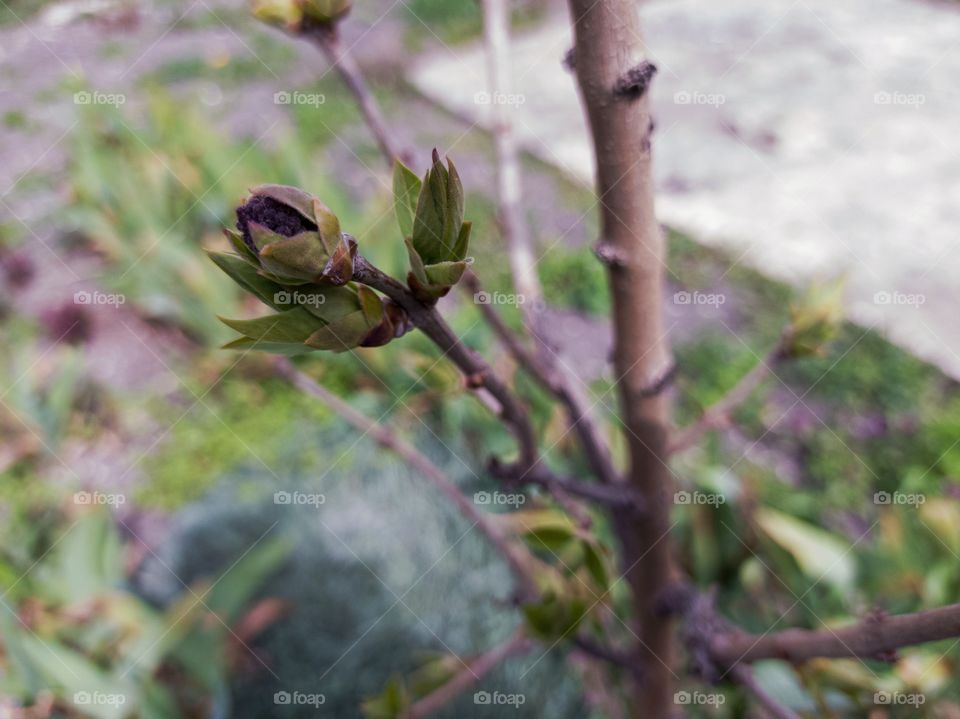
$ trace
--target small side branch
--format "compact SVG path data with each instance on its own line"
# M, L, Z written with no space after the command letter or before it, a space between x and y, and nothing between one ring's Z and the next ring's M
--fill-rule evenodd
M463 692L474 686L503 661L513 655L528 651L533 644L520 629L507 641L468 662L466 667L452 679L433 692L416 702L402 715L403 719L422 719L441 709Z
M550 348L542 347L539 353L530 352L515 333L508 327L494 306L487 304L478 304L481 314L520 367L524 370L547 391L554 395L565 407L571 428L582 448L592 470L600 482L607 484L617 484L619 476L601 433L582 396L574 386L575 379L569 376L551 354ZM483 291L478 278L472 273L467 273L462 281L468 293L475 295Z
M786 348L787 344L785 333L775 347L763 358L723 397L704 411L700 418L677 432L668 444L668 454L681 452L695 445L707 432L725 425L734 411L747 400L756 388L773 372L773 368L787 357Z
M877 612L860 622L844 628L817 630L790 629L779 632L757 635L734 631L717 634L710 641L710 654L719 667L726 667L766 659L780 659L796 663L815 658L850 658L888 660L899 648L929 642L960 637L960 603L910 614L892 616Z
M392 430L368 417L300 371L287 358L278 358L274 364L279 374L286 378L300 390L320 400L332 409L341 418L385 448L392 451L428 480L454 505L458 512L474 525L490 542L511 568L525 597L537 596L537 589L530 572L529 555L508 539L488 514L477 508L448 476L428 458L413 446L405 441Z
M525 471L532 471L539 462L539 451L534 430L526 410L504 383L497 377L490 366L478 353L467 347L453 331L433 306L422 302L406 287L368 262L361 254L355 257L354 279L383 293L403 308L414 322L461 371L467 379L468 386L486 389L500 405L500 417L514 432L518 440L520 452L520 462Z
M303 34L314 42L325 55L351 93L388 166L392 167L396 159L405 159L405 154L389 130L378 103L367 85L362 72L350 52L342 44L337 26L324 24L305 28Z
M642 509L642 502L640 497L631 492L630 488L620 484L607 485L603 484L587 483L574 478L561 477L541 465L531 472L524 473L515 465L492 461L488 468L493 476L504 481L534 484L551 491L557 491L591 501L609 508L635 511L639 513Z

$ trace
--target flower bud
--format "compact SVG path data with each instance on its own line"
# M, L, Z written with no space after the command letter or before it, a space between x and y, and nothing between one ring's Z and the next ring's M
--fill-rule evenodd
M252 319L222 321L243 336L225 346L234 349L257 349L291 355L315 350L346 351L359 346L381 346L409 331L413 325L407 313L400 307L367 287L352 284L358 243L350 236L341 232L338 219L320 200L297 188L265 184L252 190L250 197L237 209L237 231L226 231L236 253L210 253L211 259L242 288L256 296L277 313Z
M352 280L357 243L350 237L341 233L338 219L320 200L297 188L277 185L263 185L253 190L251 196L236 210L239 235L245 248L243 254L253 259L267 276L275 279L282 284L297 284L309 282L328 282L339 286Z

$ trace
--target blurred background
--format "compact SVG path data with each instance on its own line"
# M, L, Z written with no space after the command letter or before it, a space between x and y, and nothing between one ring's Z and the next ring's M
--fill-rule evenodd
M208 260L203 249L228 249L221 232L249 187L266 182L298 185L321 197L379 265L400 273L407 259L393 219L389 173L351 98L317 49L260 24L239 0L3 0L0 4L0 373L0 717L390 717L391 694L431 683L449 655L470 656L508 637L516 624L508 571L430 485L275 374L265 357L217 349L234 334L216 319L262 313ZM785 365L737 414L735 423L675 462L678 490L722 498L709 504L677 500L678 558L732 619L753 630L838 623L878 606L897 613L955 601L960 587L960 337L954 317L960 157L956 132L959 8L954 2L662 2L643 5L652 59L660 69L654 100L658 200L669 237L667 324L680 370L673 390L677 422L687 422L727 390L773 346L807 284L844 280L846 321L825 354ZM592 391L591 401L611 429L617 428L604 271L589 249L597 231L589 151L572 78L560 62L570 43L562 3L526 0L513 4L512 117L523 144L524 213L534 236L553 340ZM512 292L495 217L495 188L479 6L457 0L373 0L356 4L341 28L418 173L434 147L455 159L466 189L475 270L491 291ZM372 417L398 427L473 495L495 487L481 469L490 453L510 452L513 441L462 388L460 376L424 339L413 333L387 347L304 359L302 369ZM808 716L960 716L955 642L905 650L897 662L813 661L798 671L773 661L756 666L759 681ZM617 717L606 698L622 690L615 678L598 677L564 647L543 647L485 677L480 689L525 697L519 707L485 707L465 695L440 716ZM551 462L569 472L584 472L558 411L495 342L469 296L454 292L441 305L451 324L530 400ZM723 688L724 702L687 707L691 716L747 716L743 696ZM518 327L517 307L497 308Z

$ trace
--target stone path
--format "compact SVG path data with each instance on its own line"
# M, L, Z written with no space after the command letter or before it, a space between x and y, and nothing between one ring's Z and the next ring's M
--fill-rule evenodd
M724 247L736 262L746 262L769 275L799 284L845 274L849 317L864 326L879 328L895 341L960 378L960 325L957 321L960 209L960 86L960 5L909 0L742 0L731 4L700 0L663 0L645 3L642 12L651 58L660 69L654 88L656 168L659 218L705 243ZM572 77L559 62L571 44L566 17L560 13L539 29L516 38L512 59L512 89L492 99L512 104L517 131L528 149L584 182L590 182L592 160ZM446 48L411 71L412 82L425 94L468 118L485 118L489 107L481 48Z

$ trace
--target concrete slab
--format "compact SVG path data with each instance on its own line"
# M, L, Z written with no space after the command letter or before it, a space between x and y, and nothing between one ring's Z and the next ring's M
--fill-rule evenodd
M799 284L844 273L848 279L848 316L867 327L877 327L898 343L960 378L960 324L957 320L957 291L960 274L960 134L957 119L960 115L960 5L907 0L743 0L721 3L704 0L664 0L645 3L641 8L651 60L661 69L653 89L658 212L661 220L777 278ZM412 69L411 80L423 93L457 112L486 123L491 102L509 102L524 147L586 183L591 181L592 157L572 77L560 63L571 43L566 15L556 14L539 29L514 39L512 87L492 97L487 92L482 48L446 48Z

